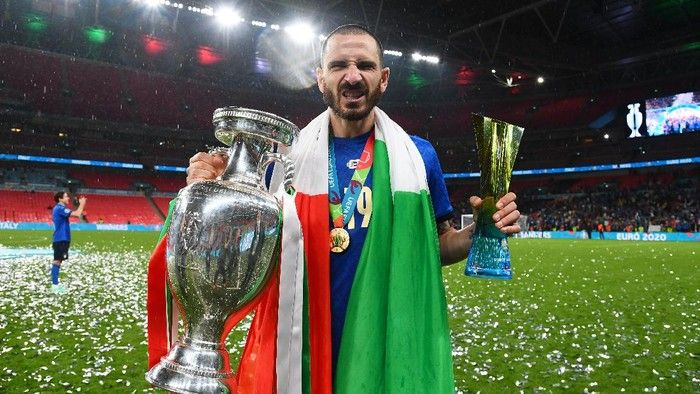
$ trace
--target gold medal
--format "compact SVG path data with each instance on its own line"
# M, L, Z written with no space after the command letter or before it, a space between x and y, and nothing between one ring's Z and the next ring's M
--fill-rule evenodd
M344 228L340 227L341 228L333 228L330 232L330 248L332 252L336 253L340 253L344 251L349 247L350 239L349 233Z

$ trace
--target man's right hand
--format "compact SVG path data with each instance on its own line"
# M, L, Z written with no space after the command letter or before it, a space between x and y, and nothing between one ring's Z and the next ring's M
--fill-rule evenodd
M196 182L214 179L221 175L225 169L227 161L226 157L223 155L214 155L203 152L199 152L190 158L187 170L187 184L189 185Z
M86 202L87 198L84 196L80 196L82 197L79 197L78 201L80 206L84 206Z

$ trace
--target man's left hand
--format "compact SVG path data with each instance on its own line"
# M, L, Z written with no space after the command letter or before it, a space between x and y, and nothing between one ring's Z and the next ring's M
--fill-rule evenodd
M509 192L496 202L497 211L492 218L495 222L495 226L501 231L506 234L513 234L522 231L517 221L520 217L520 213L517 209L517 204L515 203L516 197L515 193ZM482 202L481 198L473 195L470 199L470 203L475 212L476 212Z

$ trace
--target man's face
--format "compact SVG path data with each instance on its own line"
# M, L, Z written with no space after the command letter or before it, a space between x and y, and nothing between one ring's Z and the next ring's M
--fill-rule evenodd
M388 84L389 68L381 68L378 52L378 46L372 37L366 34L352 35L336 34L329 39L321 67L317 69L317 82L325 102L339 118L351 121L357 121L366 118L380 99Z
M68 193L64 193L62 197L59 200L60 203L64 205L68 205L70 201L70 196Z

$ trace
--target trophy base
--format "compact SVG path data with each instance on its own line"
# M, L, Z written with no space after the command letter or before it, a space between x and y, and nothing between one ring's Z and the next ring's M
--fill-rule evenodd
M235 393L235 377L230 369L228 352L222 347L215 343L196 341L186 339L181 342L177 342L167 355L145 375L146 380L153 385L175 393Z
M479 269L479 268L468 267L465 271L465 275L479 278L490 279L494 279L507 280L512 279L512 274L510 270L495 269L483 268Z
M475 277L507 280L512 279L510 253L507 242L507 238L503 237L499 238L484 236L479 230L473 235L472 244L467 260L465 275Z

